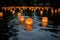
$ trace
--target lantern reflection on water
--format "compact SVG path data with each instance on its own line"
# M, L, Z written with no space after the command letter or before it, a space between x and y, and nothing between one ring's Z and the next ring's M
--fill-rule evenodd
M26 28L29 33L32 29L33 25L33 19L31 18L27 18L26 21Z
M20 20L19 18L20 22L20 24L23 25L24 23L24 16L20 16Z
M42 26L45 27L48 25L48 18L46 17L42 17Z

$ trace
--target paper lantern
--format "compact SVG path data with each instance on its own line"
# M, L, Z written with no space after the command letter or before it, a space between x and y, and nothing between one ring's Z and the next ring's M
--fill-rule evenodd
M57 9L55 9L55 13L57 13Z
M51 8L51 11L53 17L54 12L53 8Z
M18 18L20 18L21 14L21 12L18 12L17 16L18 14Z
M0 12L0 17L3 17L3 12Z
M43 11L40 11L40 15L42 16L43 15Z
M48 25L48 18L46 17L42 17L42 26L45 27Z
M58 13L60 13L60 8L58 8Z
M13 9L12 14L15 14L15 11Z
M20 20L19 18L20 22L20 24L23 25L24 23L24 16L20 16Z
M32 29L33 25L33 19L31 18L27 18L26 21L26 28L29 33Z

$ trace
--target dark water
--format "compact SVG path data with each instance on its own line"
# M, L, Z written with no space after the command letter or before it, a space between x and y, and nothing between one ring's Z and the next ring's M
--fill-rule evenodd
M42 30L46 32L48 31L49 32L53 33L51 35L53 38L60 38L59 32L60 33L60 17L59 16L42 16L38 14L40 12L30 12L30 11L28 11L26 12L26 11L23 11L22 14L23 16L27 16L26 18L28 17L33 18L34 21L34 28L33 29L37 29L41 27L41 29L39 29L39 31L41 30L42 31ZM15 16L13 16L11 15L10 17L11 17L11 20L9 20L10 24L8 26L13 26L13 27L16 26L16 27L19 26L19 22L18 22L19 21L18 18L16 18L18 16L16 15L17 13L16 13ZM42 27L42 23L41 22L42 22L42 17L47 17L48 18L48 25L44 28ZM27 33L26 30L24 27L22 28L24 31L21 32L22 33L23 32L24 34L23 35L27 35L28 37L29 35L26 34L29 34L32 35L35 31L32 30L34 32L30 34L30 33ZM17 35L19 34L20 35L22 36L19 31L21 30L19 28L16 28L16 29L19 29L17 32L19 32ZM18 40L18 38L16 38L16 40ZM10 21L13 20L11 23ZM12 17L15 19L12 19ZM15 21L15 20L18 20L18 21ZM15 40L15 38L12 39ZM13 30L13 28L11 30ZM40 33L37 31L38 33ZM12 36L15 37L15 36ZM8 13L9 13L9 12ZM11 16L12 16L12 17ZM36 26L36 27L35 26ZM16 31L16 30L15 30ZM37 35L37 34L36 34ZM34 35L33 35L34 36ZM20 38L20 37L19 37ZM22 39L21 39L22 40ZM40 39L39 40L40 40Z

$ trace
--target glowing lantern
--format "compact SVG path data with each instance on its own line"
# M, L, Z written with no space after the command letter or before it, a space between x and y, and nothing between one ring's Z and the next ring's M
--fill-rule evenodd
M3 17L3 12L0 12L0 17Z
M20 16L20 20L19 18L20 22L20 24L23 25L24 23L24 16Z
M36 9L33 10L36 11Z
M12 9L9 11L12 12Z
M18 18L22 15L20 14L22 13L18 12Z
M57 9L55 9L55 13L57 13Z
M30 10L31 10L30 6L29 9Z
M42 16L43 15L43 11L40 11L40 15Z
M58 13L60 13L60 7L58 10Z
M42 17L42 26L45 27L48 25L48 18L46 17Z
M51 12L53 16L54 11L52 7Z
M33 11L35 9L30 9Z
M15 14L15 11L13 9L12 14Z
M32 29L33 23L33 19L31 18L27 18L26 21L26 28L29 33Z

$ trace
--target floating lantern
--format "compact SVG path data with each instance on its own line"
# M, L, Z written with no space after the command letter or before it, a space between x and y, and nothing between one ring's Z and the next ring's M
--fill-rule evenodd
M40 15L42 16L43 15L43 11L40 11Z
M54 13L54 11L52 7L51 10L52 16Z
M36 11L36 9L33 10Z
M30 9L33 11L35 9Z
M0 17L3 17L3 12L0 12Z
M60 7L58 10L58 13L60 13Z
M55 9L55 13L57 13L57 9Z
M12 14L15 14L15 12L16 11L12 10Z
M42 26L45 27L48 25L48 18L46 17L42 17Z
M24 23L24 16L20 16L20 20L19 18L20 22L20 24L23 25Z
M29 33L32 29L33 25L33 19L31 18L27 18L26 21L26 28Z
M18 18L22 15L20 14L22 13L18 12Z

